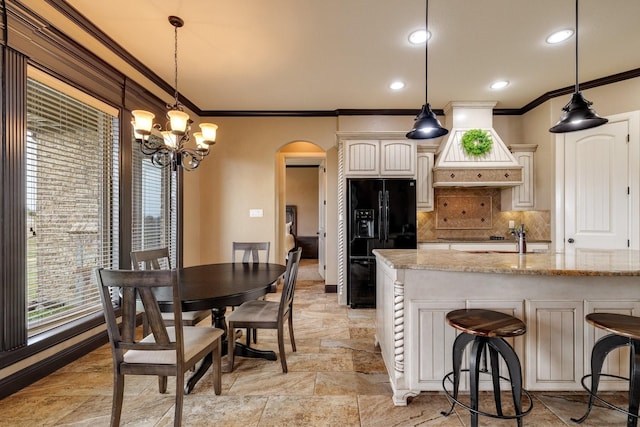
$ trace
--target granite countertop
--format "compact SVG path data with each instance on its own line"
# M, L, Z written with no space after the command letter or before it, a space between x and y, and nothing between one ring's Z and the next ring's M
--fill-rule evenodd
M416 249L377 249L373 251L379 260L396 269L413 269L447 271L512 274L551 275L556 276L640 276L640 251L632 250L597 250L577 249L574 254L556 253L529 253L521 255L509 252L441 250Z

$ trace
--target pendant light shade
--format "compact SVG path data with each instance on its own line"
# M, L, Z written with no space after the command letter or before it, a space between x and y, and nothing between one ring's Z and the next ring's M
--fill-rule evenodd
M592 103L584 98L579 89L578 64L578 0L576 0L575 5L575 86L575 90L569 103L562 108L563 112L558 123L548 130L553 133L563 133L577 131L596 127L607 123L608 119L600 117L591 107Z
M428 102L428 38L425 42L425 103L422 107L420 113L416 116L413 129L406 134L407 139L431 139L440 137L448 134L448 130L443 127L432 110ZM427 35L428 33L428 6L429 0L425 0L426 4L425 22Z
M577 92L572 95L570 102L563 108L564 113L562 114L558 123L548 130L553 133L563 133L593 128L607 123L608 119L600 117L591 107L592 102L586 100L583 96L581 92Z
M447 134L448 130L441 125L435 114L431 109L430 105L427 103L422 106L422 110L416 118L413 129L406 134L407 139L429 139L441 137Z

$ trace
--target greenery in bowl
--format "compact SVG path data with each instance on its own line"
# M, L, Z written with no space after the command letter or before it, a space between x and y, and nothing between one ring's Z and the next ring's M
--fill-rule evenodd
M473 156L480 156L484 155L491 150L493 142L490 135L487 131L479 129L471 129L464 133L462 137L462 144L467 154Z

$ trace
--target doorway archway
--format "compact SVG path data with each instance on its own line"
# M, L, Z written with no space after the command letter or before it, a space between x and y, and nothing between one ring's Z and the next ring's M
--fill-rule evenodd
M315 144L305 141L293 141L282 146L276 156L276 177L277 195L276 208L278 213L276 217L276 248L278 255L283 261L288 247L287 226L287 205L294 205L297 217L294 229L296 236L296 246L303 246L303 257L315 257L318 261L318 270L323 279L326 259L326 247L324 243L326 218L326 181L324 164L326 157L325 151ZM299 179L305 182L292 183L290 179Z

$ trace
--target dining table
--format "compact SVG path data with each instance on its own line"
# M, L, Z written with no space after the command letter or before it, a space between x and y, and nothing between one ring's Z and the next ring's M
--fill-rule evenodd
M244 302L257 299L270 292L273 285L285 274L286 266L275 263L215 263L210 264L186 267L178 269L178 282L180 290L181 311L194 311L210 309L213 317L212 326L223 330L222 354L226 354L228 350L228 333L225 315L227 307L240 305ZM245 357L257 357L272 360L277 360L275 352L260 350L237 342L234 355ZM208 354L204 359L202 363L186 383L184 391L187 395L212 364L212 355ZM159 292L156 296L162 311L172 311L172 296L168 293ZM231 340L236 338L233 332Z

